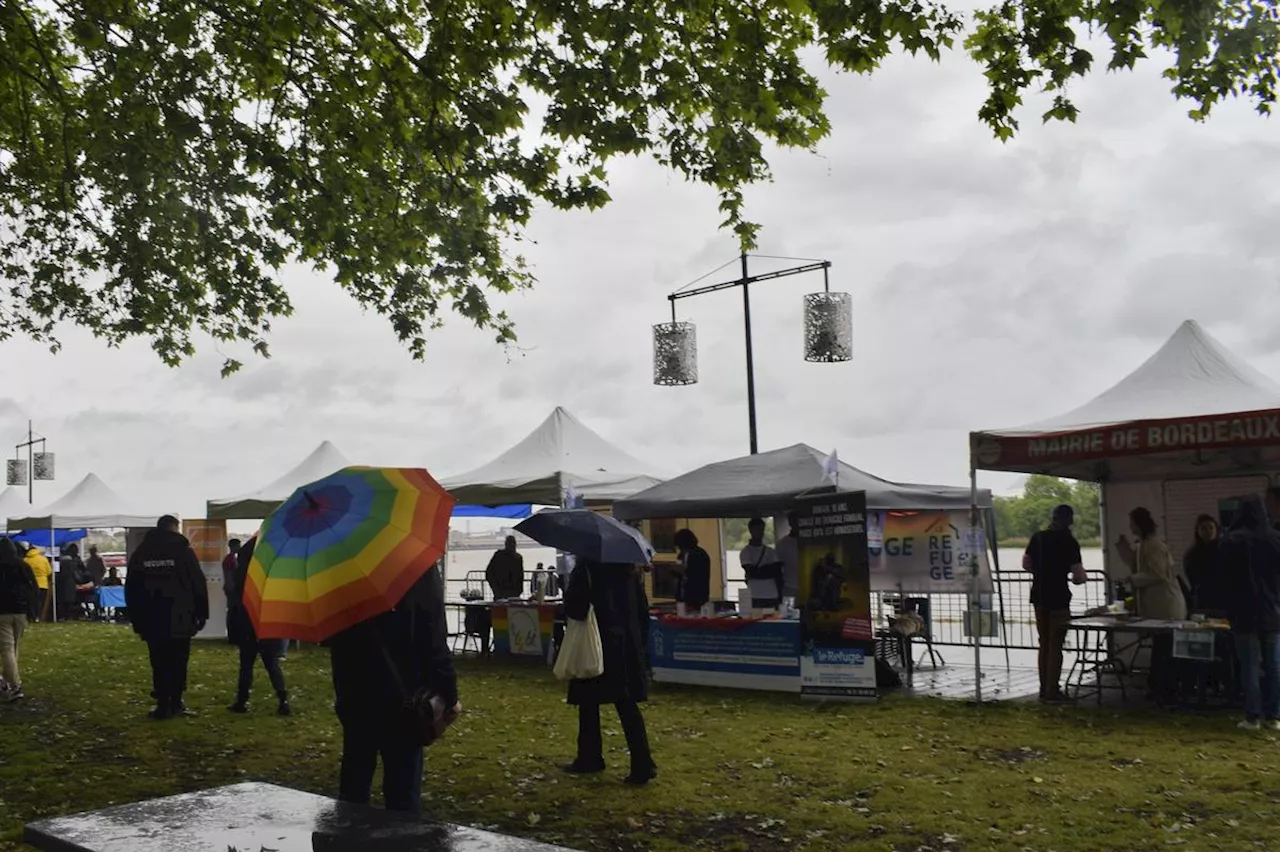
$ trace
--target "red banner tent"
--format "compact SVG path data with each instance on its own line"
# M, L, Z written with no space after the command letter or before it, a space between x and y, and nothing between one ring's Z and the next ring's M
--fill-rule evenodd
M1164 526L1166 538L1176 554L1190 542L1196 514L1203 512L1219 516L1219 501L1246 493L1257 493L1269 484L1271 471L1280 471L1280 386L1228 350L1193 320L1186 320L1157 352L1125 378L1087 403L1065 413L1018 428L978 431L970 435L971 469L1047 474L1103 483L1104 530L1127 526L1124 515L1136 505L1147 506Z

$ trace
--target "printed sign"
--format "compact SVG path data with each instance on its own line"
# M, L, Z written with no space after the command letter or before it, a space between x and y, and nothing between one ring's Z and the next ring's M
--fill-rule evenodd
M1016 467L1058 462L1084 461L1119 456L1280 444L1280 411L1271 410L1237 415L1211 415L1198 417L1127 422L1113 427L1072 431L1027 437L1011 437L974 433L971 437L971 456L978 466Z
M864 491L821 495L801 501L796 508L800 573L801 631L801 696L812 698L873 698L877 696L874 655L874 637L871 609L866 503Z
M491 610L494 650L497 654L505 654L524 657L545 657L550 644L554 625L555 605L494 605Z
M182 524L183 534L187 538L201 563L215 563L220 566L227 548L227 529L225 520L183 520Z
M650 629L650 658L655 681L676 683L789 692L798 692L800 680L800 628L798 622L782 620L758 621L731 619L691 619L665 618L652 621Z
M966 539L970 531L968 512L945 512L869 511L867 519L871 591L899 591L966 594L972 590L974 552ZM976 550L981 591L994 591L985 541Z
M508 633L510 654L521 656L543 656L539 620L539 612L537 608L522 608L510 607L508 611Z

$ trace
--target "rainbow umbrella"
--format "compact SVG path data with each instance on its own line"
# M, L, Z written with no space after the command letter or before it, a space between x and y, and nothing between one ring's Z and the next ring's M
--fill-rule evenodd
M450 517L455 501L424 469L349 467L297 490L263 522L251 561L243 600L259 637L320 642L349 627L394 607L414 583L431 570L445 551Z

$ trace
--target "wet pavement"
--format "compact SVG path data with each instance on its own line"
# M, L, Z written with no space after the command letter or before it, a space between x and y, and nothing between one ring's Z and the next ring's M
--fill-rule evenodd
M330 799L270 784L246 783L31 823L26 826L23 841L47 852L300 852L518 852L569 852L563 848L458 826L418 821L372 808L340 804Z

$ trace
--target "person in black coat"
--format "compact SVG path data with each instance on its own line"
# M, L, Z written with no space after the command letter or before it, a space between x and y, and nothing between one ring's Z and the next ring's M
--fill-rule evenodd
M226 586L228 603L227 623L229 640L239 648L239 669L235 702L227 708L233 713L247 713L255 661L260 657L278 699L277 714L281 716L292 715L286 683L280 664L285 642L277 639L259 640L250 616L243 602L249 568L258 536L254 535L235 552L237 567L231 584Z
M448 643L442 574L435 565L420 578L393 610L371 617L329 639L336 712L344 732L338 798L344 802L368 805L378 757L382 757L384 796L387 810L417 814L420 810L424 750L404 723L403 706L405 698L424 688L440 697L450 710L446 715L449 722L461 713L456 676Z
M586 619L590 608L594 607L603 650L604 672L597 678L569 681L568 703L579 707L579 727L576 759L564 769L573 774L597 773L605 770L600 715L600 705L613 704L618 712L630 753L631 768L626 783L642 786L657 776L657 769L652 757L644 721L638 703L647 700L647 675L646 662L649 621L648 603L641 574L633 565L603 564L580 560L570 577L565 597L566 617L580 621Z
M710 599L711 560L707 551L699 546L697 536L690 529L682 529L676 532L673 540L680 558L679 580L675 599L695 615Z
M1189 611L1207 614L1218 614L1224 609L1217 570L1218 549L1220 542L1220 529L1217 520L1210 515L1202 514L1197 519L1194 544L1184 553L1183 568L1189 589L1183 589L1187 597Z
M148 645L156 707L149 715L156 720L168 719L187 710L182 698L187 684L187 673L192 638L203 628L209 615L207 585L197 557L186 538L179 531L179 522L172 516L163 516L129 558L125 589L126 604L133 629Z
M35 576L30 566L21 559L13 542L7 538L0 538L0 675L0 701L15 701L24 696L19 668L20 647L27 624L36 617L38 596Z
M1262 500L1252 495L1240 498L1236 516L1227 535L1223 537L1219 550L1218 574L1221 579L1226 611L1239 661L1240 675L1245 696L1245 719L1239 725L1254 731L1262 727L1280 730L1280 533L1270 527Z

